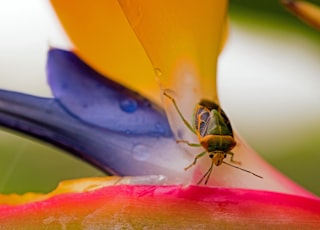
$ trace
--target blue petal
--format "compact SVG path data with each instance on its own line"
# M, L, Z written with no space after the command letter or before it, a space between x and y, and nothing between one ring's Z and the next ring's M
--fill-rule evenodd
M74 54L67 51L56 49L51 49L48 55L47 70L48 80L54 95L69 113L83 121L101 127L106 128L110 130L122 132L129 134L143 134L161 136L172 136L171 130L163 110L138 94L129 90L99 74L81 60ZM134 75L132 79L134 82Z
M185 179L185 174L183 168L193 159L187 158L176 143L173 137L159 137L144 135L130 135L101 128L83 122L72 116L61 107L60 103L54 99L42 98L14 92L0 90L0 125L32 136L65 150L69 153L74 155L110 174L124 176L165 175L172 183L181 182L181 178Z
M176 143L163 112L153 104L145 105L147 100L125 88L109 80L103 78L83 63L73 54L65 51L57 50L50 50L49 55L48 67L50 75L50 81L54 89L59 89L54 93L60 98L42 98L14 92L0 90L0 125L25 133L61 148L110 174L126 176L163 175L168 178L168 183L180 183L187 178L183 168L192 161L192 156L186 154ZM85 109L80 105L85 101L95 103L93 99L89 99L93 94L105 108L106 124L101 125L93 119L92 113L99 113L97 105L93 107L89 106ZM87 93L84 89L86 85L97 86L97 92ZM135 100L123 103L124 110L119 103L120 99L125 97ZM84 76L92 77L92 74L97 78L91 81ZM81 110L86 114L85 118L91 118L87 121L82 117ZM65 83L70 92L60 82ZM77 96L71 93L81 93ZM72 86L73 81L77 86Z

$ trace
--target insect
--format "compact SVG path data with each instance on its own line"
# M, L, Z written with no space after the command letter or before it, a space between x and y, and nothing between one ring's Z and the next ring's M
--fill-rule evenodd
M208 153L210 158L212 159L210 168L206 172L199 181L200 185L205 178L204 184L207 184L211 174L214 165L219 167L222 163L249 173L262 179L262 177L252 172L228 163L223 160L229 155L231 156L230 161L231 163L240 165L241 163L234 160L234 153L230 151L237 145L234 139L233 131L229 119L219 105L211 101L203 99L195 106L192 125L186 120L178 107L174 98L168 94L168 90L164 90L163 94L174 103L173 104L181 119L191 132L197 135L199 143L191 143L186 140L177 140L176 143L184 143L192 147L202 147L206 150L196 155L196 156L191 164L184 169L187 170L196 164L198 159L202 157Z

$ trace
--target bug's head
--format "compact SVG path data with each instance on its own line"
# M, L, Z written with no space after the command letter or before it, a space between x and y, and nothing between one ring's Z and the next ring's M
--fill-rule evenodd
M224 159L225 157L226 159L226 153L222 151L213 151L215 152L210 152L209 155L210 158L212 158L212 160L214 164L214 165L218 166L221 165Z

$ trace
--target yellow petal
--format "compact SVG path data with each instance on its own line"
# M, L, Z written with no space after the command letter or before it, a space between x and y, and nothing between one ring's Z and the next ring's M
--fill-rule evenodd
M217 100L216 87L216 67L217 57L221 47L222 32L225 27L224 25L227 2L222 0L217 1L205 0L200 2L191 0L183 1L159 0L148 1L140 0L118 0L133 29L136 33L147 53L153 65L163 87L169 87L177 93L188 91L191 98L196 98L200 95L209 99Z
M93 2L88 0L70 0L66 1L62 0L51 0L54 9L64 28L75 47L75 52L84 60L99 72L133 89L143 93L147 97L159 100L159 90L154 78L154 73L149 60L122 12L121 8L116 0L97 0Z
M224 22L224 24L222 30L222 34L220 44L220 53L224 47L225 44L227 40L229 32L229 21L227 17Z
M215 1L209 0L204 0L200 2L193 0L181 1L159 0L146 1L140 0L118 0L132 28L141 42L153 65L159 83L161 88L165 89L169 88L171 91L165 91L172 97L176 99L179 108L184 116L188 121L192 116L194 106L199 102L201 98L205 98L217 101L218 99L216 87L216 75L217 59L222 45L222 41L226 34L226 12L227 2L224 0ZM172 105L171 100L164 100L164 104L170 125L175 135L181 139L191 140L196 141L191 133L181 121Z
M0 204L16 205L21 204L37 201L44 200L59 194L72 193L77 193L86 192L98 189L107 186L113 185L119 182L120 178L121 177L112 176L108 177L84 178L64 181L60 182L56 189L51 192L46 194L36 193L27 193L22 195L18 194L10 194L6 195L4 194L0 194Z

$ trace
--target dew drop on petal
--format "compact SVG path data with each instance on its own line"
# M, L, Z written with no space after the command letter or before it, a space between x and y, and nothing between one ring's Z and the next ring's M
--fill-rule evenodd
M139 161L144 161L148 159L150 155L150 154L147 147L145 145L141 144L139 144L135 145L132 149L131 153L132 153L133 158Z
M126 131L125 129L125 134L130 135L132 134L132 131L128 129Z
M154 71L157 77L161 77L162 76L162 72L160 68L154 68Z
M162 72L160 68L154 68L155 75L157 83L161 85L162 85L162 80L163 82L162 76Z
M178 129L177 131L177 135L178 139L183 139L184 135L184 133L182 129Z
M125 98L120 101L120 107L124 112L131 113L135 112L138 108L138 104L136 100L132 98Z
M155 126L156 130L160 133L163 134L165 131L163 127L160 123L156 123Z
M82 106L83 109L88 109L89 105L87 103L83 103Z

